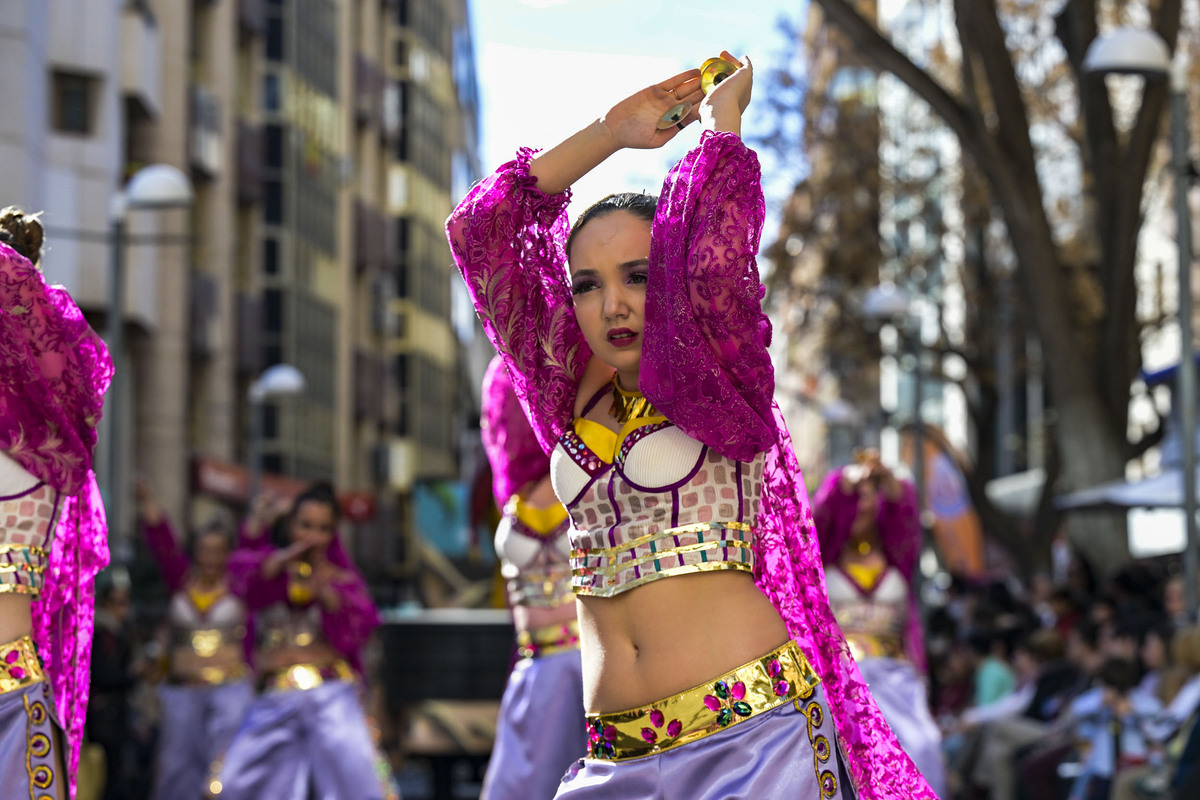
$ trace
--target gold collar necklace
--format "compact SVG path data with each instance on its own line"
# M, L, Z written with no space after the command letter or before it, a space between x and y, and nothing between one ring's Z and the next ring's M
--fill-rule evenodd
M611 381L613 388L613 400L609 412L622 426L633 419L659 415L657 411L650 402L640 391L628 391L621 388L617 374L614 373Z

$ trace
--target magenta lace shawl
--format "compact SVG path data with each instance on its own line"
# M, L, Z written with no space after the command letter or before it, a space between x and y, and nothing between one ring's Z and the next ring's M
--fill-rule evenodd
M698 145L667 175L653 228L640 389L676 426L723 454L742 461L768 450L765 484L755 537L757 584L775 605L821 675L858 793L864 800L936 797L896 740L870 694L829 607L807 493L783 421L773 401L774 375L766 349L771 328L759 305L763 292L755 262L764 211L757 157L735 134L704 132ZM564 250L569 192L551 197L539 191L528 167L534 151L526 149L470 191L446 223L451 247L487 335L500 353L542 448L547 452L572 421L576 388L591 355L573 315Z
M528 485L545 477L549 472L549 458L542 449L514 392L512 384L502 358L496 355L488 366L482 386L481 434L485 451L493 473L493 493L498 507L502 508L513 495Z
M908 615L905 632L905 655L922 672L927 671L924 644L916 593L913 579L920 553L921 534L915 489L909 482L901 482L902 492L901 499L894 501L882 496L876 519L877 533L886 561L900 572L908 585ZM840 481L844 468L839 468L827 474L812 503L823 563L829 565L837 562L850 538L852 525L858 513L858 494L847 494L842 491Z
M345 574L345 578L334 584L341 598L341 605L335 612L321 607L322 632L330 646L340 654L362 675L362 651L381 619L364 580L345 551L339 538L335 537L325 556ZM266 579L262 574L264 562L275 550L255 544L241 547L231 555L228 569L230 590L244 601L249 611L254 612L278 603L288 604L287 575L282 573L274 579Z
M30 473L64 494L63 510L50 547L50 554L41 595L32 605L34 638L52 686L70 747L68 770L72 797L86 711L94 612L93 578L109 561L104 510L91 465L104 394L112 378L112 365L106 348L63 288L47 286L39 270L8 246L0 243L0 430L0 447Z

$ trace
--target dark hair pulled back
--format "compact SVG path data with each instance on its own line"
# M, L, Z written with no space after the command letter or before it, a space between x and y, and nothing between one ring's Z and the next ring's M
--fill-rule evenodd
M567 239L565 251L569 258L571 247L576 236L586 224L598 218L617 211L625 211L652 225L655 216L658 200L657 196L644 193L624 192L608 195L587 208L576 220L572 227Z
M8 206L0 211L0 241L8 245L35 265L39 265L44 237L43 229L38 214L27 214L15 206Z
M332 509L335 525L341 520L341 511L333 485L327 481L318 481L311 484L293 500L291 516L295 515L304 503L311 502L327 505Z

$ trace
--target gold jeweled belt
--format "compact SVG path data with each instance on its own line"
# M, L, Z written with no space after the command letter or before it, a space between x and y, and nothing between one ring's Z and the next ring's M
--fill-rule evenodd
M15 691L45 679L45 675L33 641L31 636L27 635L0 646L0 694Z
M352 682L358 678L353 669L346 661L340 659L327 666L320 666L310 663L294 664L286 668L268 673L262 679L263 690L285 691L290 690L306 690L315 688L327 682L336 680Z
M591 758L616 761L635 759L667 751L719 732L784 704L810 697L820 680L796 642L789 641L780 647L709 682L643 707L617 712L585 715L589 740L588 753Z
M555 624L519 632L517 637L518 655L522 658L533 658L544 657L571 650L578 650L580 641L578 621L573 619L563 623Z

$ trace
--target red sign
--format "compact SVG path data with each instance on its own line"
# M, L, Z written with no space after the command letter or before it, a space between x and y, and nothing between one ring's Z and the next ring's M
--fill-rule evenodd
M194 490L231 503L245 505L249 504L249 470L242 465L208 457L195 457L193 467L193 486ZM376 497L372 491L359 491L338 492L339 504L344 515L350 522L361 523L374 519L377 506ZM261 479L262 490L285 497L294 497L299 494L309 485L308 481L272 474L262 474Z

